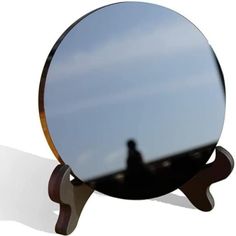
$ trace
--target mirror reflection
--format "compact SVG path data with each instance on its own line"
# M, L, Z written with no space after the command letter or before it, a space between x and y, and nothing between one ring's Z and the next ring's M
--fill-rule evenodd
M151 4L133 2L125 2L104 7L92 13L81 19L61 37L53 49L45 67L46 79L44 91L44 109L48 132L62 160L71 167L75 175L92 186L97 190L109 195L117 197L135 199L154 197L164 194L178 187L197 172L209 158L219 138L223 126L225 105L224 96L223 79L220 73L215 55L202 33L190 22L185 18L172 10Z
M162 195L170 191L171 188L179 186L180 187L184 180L191 177L207 160L215 147L216 142L206 146L198 147L197 148L161 158L162 159L156 158L154 161L146 162L145 158L138 148L137 143L134 139L127 140L126 168L112 173L107 173L103 176L98 177L85 181L90 185L99 191L103 192L116 197L132 199L144 199Z

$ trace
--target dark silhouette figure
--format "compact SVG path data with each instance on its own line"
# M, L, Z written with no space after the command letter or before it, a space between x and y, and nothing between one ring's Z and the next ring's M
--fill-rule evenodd
M127 171L134 174L139 172L143 169L143 165L144 165L141 153L136 149L136 142L133 140L128 140L127 143L128 150L127 165Z
M140 185L144 180L147 176L148 172L145 165L143 161L142 154L137 150L136 146L136 142L132 139L131 139L127 141L127 146L128 150L127 161L126 178L125 178L127 183L129 184L136 185Z

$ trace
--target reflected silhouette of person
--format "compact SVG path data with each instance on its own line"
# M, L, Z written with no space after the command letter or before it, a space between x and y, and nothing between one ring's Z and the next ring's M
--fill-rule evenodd
M145 165L143 161L142 154L137 150L136 146L136 142L132 139L128 140L127 143L126 142L128 150L127 157L127 161L126 178L126 182L131 184L138 183L143 180L146 176L147 172Z
M136 142L133 140L131 139L127 141L128 152L127 163L127 169L130 173L132 172L136 172L142 168L143 168L143 159L141 154L136 148Z

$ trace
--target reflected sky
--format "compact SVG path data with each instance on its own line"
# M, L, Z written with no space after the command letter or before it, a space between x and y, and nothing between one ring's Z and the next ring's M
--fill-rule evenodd
M125 168L126 164L126 141L130 138L137 140L138 148L142 152L145 162L152 161L167 155L180 152L217 141L220 135L223 124L225 104L222 86L214 58L207 41L196 27L180 15L168 9L156 5L141 3L119 3L99 10L85 18L70 31L61 43L53 58L48 72L45 90L45 109L47 122L51 136L60 155L65 162L70 165L77 176L83 180L88 179Z

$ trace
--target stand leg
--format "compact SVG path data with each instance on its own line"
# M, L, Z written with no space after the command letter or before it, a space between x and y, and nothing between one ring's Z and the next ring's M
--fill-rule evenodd
M215 160L211 163L206 165L199 173L183 185L180 189L186 196L194 206L200 210L205 211L209 211L213 209L214 205L214 200L209 190L210 185L214 183L222 180L226 178L231 173L233 169L234 163L233 159L230 153L223 148L219 146L216 149L216 156Z
M55 227L55 231L60 234L67 235L73 232L76 226L81 213L84 206L93 191L90 187L85 184L81 182L77 183L74 181L71 182L70 179L71 169L66 165L58 165L54 170L49 181L49 189L48 189L51 200L60 204L60 211L58 219Z

